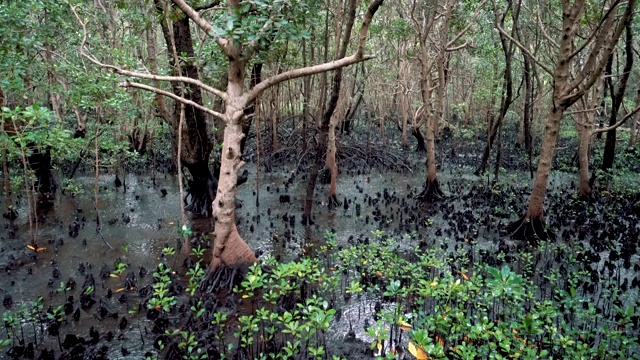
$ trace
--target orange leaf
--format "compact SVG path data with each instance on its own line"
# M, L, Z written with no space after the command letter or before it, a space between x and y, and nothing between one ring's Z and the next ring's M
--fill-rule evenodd
M423 348L421 347L416 346L412 341L409 341L408 346L408 351L418 360L428 360L428 358L427 354Z

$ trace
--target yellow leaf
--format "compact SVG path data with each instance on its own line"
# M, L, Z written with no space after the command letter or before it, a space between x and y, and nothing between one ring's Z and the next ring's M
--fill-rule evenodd
M119 288L114 291L117 293L121 292L125 290L125 288Z
M417 347L412 341L409 341L408 346L408 350L416 359L421 360L428 360L428 357L425 351L421 347Z
M380 353L382 350L382 344L381 342L377 342L377 348Z
M36 250L36 252L42 252L47 248L43 247L38 247Z
M434 287L438 285L437 281L434 281L428 285L430 285L430 287Z
M411 328L411 324L410 324L405 320L402 318L398 319L398 320L396 325L403 331L408 332Z
M118 278L118 275L111 273L109 276L113 278Z
M31 250L36 251L36 248L32 245L27 245L27 248Z

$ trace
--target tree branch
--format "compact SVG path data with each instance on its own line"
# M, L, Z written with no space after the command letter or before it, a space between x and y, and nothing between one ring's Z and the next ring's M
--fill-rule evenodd
M215 39L218 44L221 48L226 51L226 47L229 41L225 39L218 36L215 32L212 25L198 14L198 12L191 7L183 0L172 0L173 3L181 9L184 13L188 17L209 36Z
M358 47L355 53L347 57L329 62L308 67L300 68L288 71L271 77L256 85L247 95L246 104L248 104L255 100L262 92L271 87L285 81L305 76L308 76L337 69L374 58L376 56L370 55L364 55L364 49L366 42L367 35L370 24L374 15L385 0L373 0L370 4L365 14L360 30Z
M536 58L529 50L518 41L508 34L503 28L496 24L495 26L497 30L501 33L526 54L530 57L532 61L533 61L546 72L553 76L553 71Z
M133 82L128 81L130 80L125 80L117 85L124 88L137 88L149 91L169 97L186 105L189 105L199 109L219 119L224 119L224 115L199 104L191 100L189 100L174 94L171 92L164 90L151 86L139 83Z
M610 55L611 55L621 34L634 11L636 0L629 0L625 11L617 25L613 28L613 13L608 13L610 17L606 19L601 31L597 37L585 64L572 82L569 84L568 89L578 89L575 93L568 94L561 99L563 101L573 101L573 99L581 97L595 82L600 76Z
M86 25L80 18L74 6L70 6L77 20L81 25L83 32L83 38L79 47L80 54L87 59L100 67L111 70L119 74L143 79L147 79L157 81L182 82L192 84L219 97L224 101L227 101L227 94L219 90L207 85L196 79L183 76L166 76L135 72L123 69L117 66L103 63L94 56L86 53L84 49L86 43L87 35Z
M543 35L547 41L557 49L561 47L550 37L545 28L545 26L542 22L539 5L539 3L536 3L536 9L537 15L538 25L541 30Z
M452 40L447 43L445 47L447 51L451 51L453 50L448 50L453 44L465 34L476 21L478 16L481 9L487 1L488 0L483 0L476 8L473 18L467 25L464 29L461 30ZM459 48L466 46L466 41L465 44L461 47L456 47L456 49Z
M196 12L209 9L219 5L221 2L221 0L214 0L209 4L193 8Z
M593 131L592 135L595 134L605 132L616 129L626 122L627 118L628 119L640 111L640 105L636 106L631 112L627 113L622 119L613 125L610 126L605 128L600 128Z

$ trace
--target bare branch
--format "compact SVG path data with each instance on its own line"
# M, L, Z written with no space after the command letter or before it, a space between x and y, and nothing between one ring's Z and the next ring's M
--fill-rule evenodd
M214 0L209 4L194 8L194 10L198 12L201 11L210 9L219 5L222 2L219 0Z
M249 103L254 100L265 90L282 82L297 78L316 74L333 70L375 58L373 55L367 55L359 57L355 56L358 54L353 54L353 55L337 60L326 63L316 65L287 71L269 78L256 85L248 94L246 102Z
M468 40L461 45L454 47L447 47L446 50L448 52L452 52L460 50L467 47L469 45Z
M191 7L183 0L172 0L174 4L180 8L197 26L204 30L207 35L215 39L219 46L223 48L226 52L226 47L228 43L227 40L218 36L213 29L213 27L210 23L200 16L198 12Z
M183 76L167 76L136 72L123 69L117 66L103 63L94 56L86 53L84 49L86 43L87 35L86 25L80 18L74 6L70 6L77 20L83 28L83 38L79 48L80 54L96 65L103 68L109 69L119 74L143 79L147 79L157 81L182 82L192 84L219 97L224 101L226 101L227 97L226 93L207 85L196 79Z
M561 48L560 47L549 35L546 30L546 27L542 22L539 5L537 2L536 6L538 25L539 27L542 31L542 33L546 40L557 49Z
M582 45L575 50L567 59L571 59L581 52L592 40L598 32L598 31L602 26L605 20L610 16L612 11L616 8L620 1L621 0L617 0L613 5L609 7L609 9L605 15L601 18L597 26L593 30L590 35L586 38Z
M467 25L464 29L463 29L450 41L446 44L445 48L449 51L448 48L450 47L467 32L476 21L480 11L484 5L487 1L488 0L483 0L476 8L473 18Z
M189 105L199 109L219 119L224 119L224 115L199 104L191 100L189 100L174 94L171 92L167 91L151 86L126 80L126 81L119 83L119 86L125 88L137 88L149 91L169 97L186 105Z
M627 113L622 119L613 125L610 126L605 128L600 128L593 131L592 135L595 134L605 132L616 129L626 122L627 118L628 119L640 111L640 105L636 106L631 112Z
M553 76L553 72L550 68L545 65L538 59L524 46L517 40L508 34L502 27L497 24L495 24L496 29L506 37L526 54L539 66L548 73Z
M561 99L563 101L571 101L582 96L595 82L600 76L605 67L606 63L621 35L634 10L636 0L628 0L627 8L616 26L613 26L614 16L610 13L597 37L585 64L571 83L569 84L568 89L577 89L576 92L568 94Z
M373 0L370 4L364 16L360 30L358 46L356 52L350 56L329 62L308 67L291 70L271 77L256 85L247 95L246 104L248 104L255 100L262 92L270 87L285 81L305 76L308 76L337 69L374 58L376 56L370 55L364 55L364 50L369 27L373 17L384 0Z

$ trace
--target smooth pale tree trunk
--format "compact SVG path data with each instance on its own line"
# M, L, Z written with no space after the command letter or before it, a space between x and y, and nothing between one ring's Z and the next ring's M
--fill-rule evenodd
M227 39L215 36L214 27L183 0L171 0L181 10L180 15L188 16L201 29L214 40L225 54L228 62L228 75L226 92L207 85L192 77L186 72L186 76L166 76L130 71L111 65L105 64L84 52L87 32L86 25L72 6L73 12L83 29L83 40L79 48L80 54L93 63L104 68L108 68L119 74L144 79L169 81L194 86L198 89L203 89L221 98L225 105L224 114L203 106L192 98L186 98L186 94L193 95L193 92L185 92L185 97L143 84L128 80L121 82L119 86L138 88L162 94L186 105L185 109L186 125L190 126L186 110L190 107L212 115L225 123L221 156L220 172L215 197L212 202L212 213L215 220L215 226L211 264L209 274L216 270L223 264L230 267L240 267L256 262L256 256L239 234L236 224L235 202L238 182L238 173L243 167L241 143L245 135L242 130L246 110L265 90L282 82L297 78L340 69L373 58L371 55L365 55L364 51L370 23L384 0L374 0L370 2L364 15L358 38L357 50L351 56L342 56L334 61L288 71L267 78L246 92L244 81L246 65L260 49L258 39L246 45L236 43L233 38ZM239 12L240 2L236 0L227 1L228 12ZM337 97L329 99L333 104L334 110ZM350 36L345 36L345 50ZM199 133L209 141L206 132ZM352 8L355 17L355 4ZM323 120L331 118L326 116Z
M224 115L226 125L224 131L224 136L219 179L216 195L213 201L213 212L215 220L215 237L211 267L215 269L223 263L230 266L236 264L249 264L255 262L256 258L253 251L241 237L236 226L235 204L238 174L244 163L241 159L241 143L244 136L242 129L244 117L244 89L245 63L242 59L229 62L227 94L228 98Z

